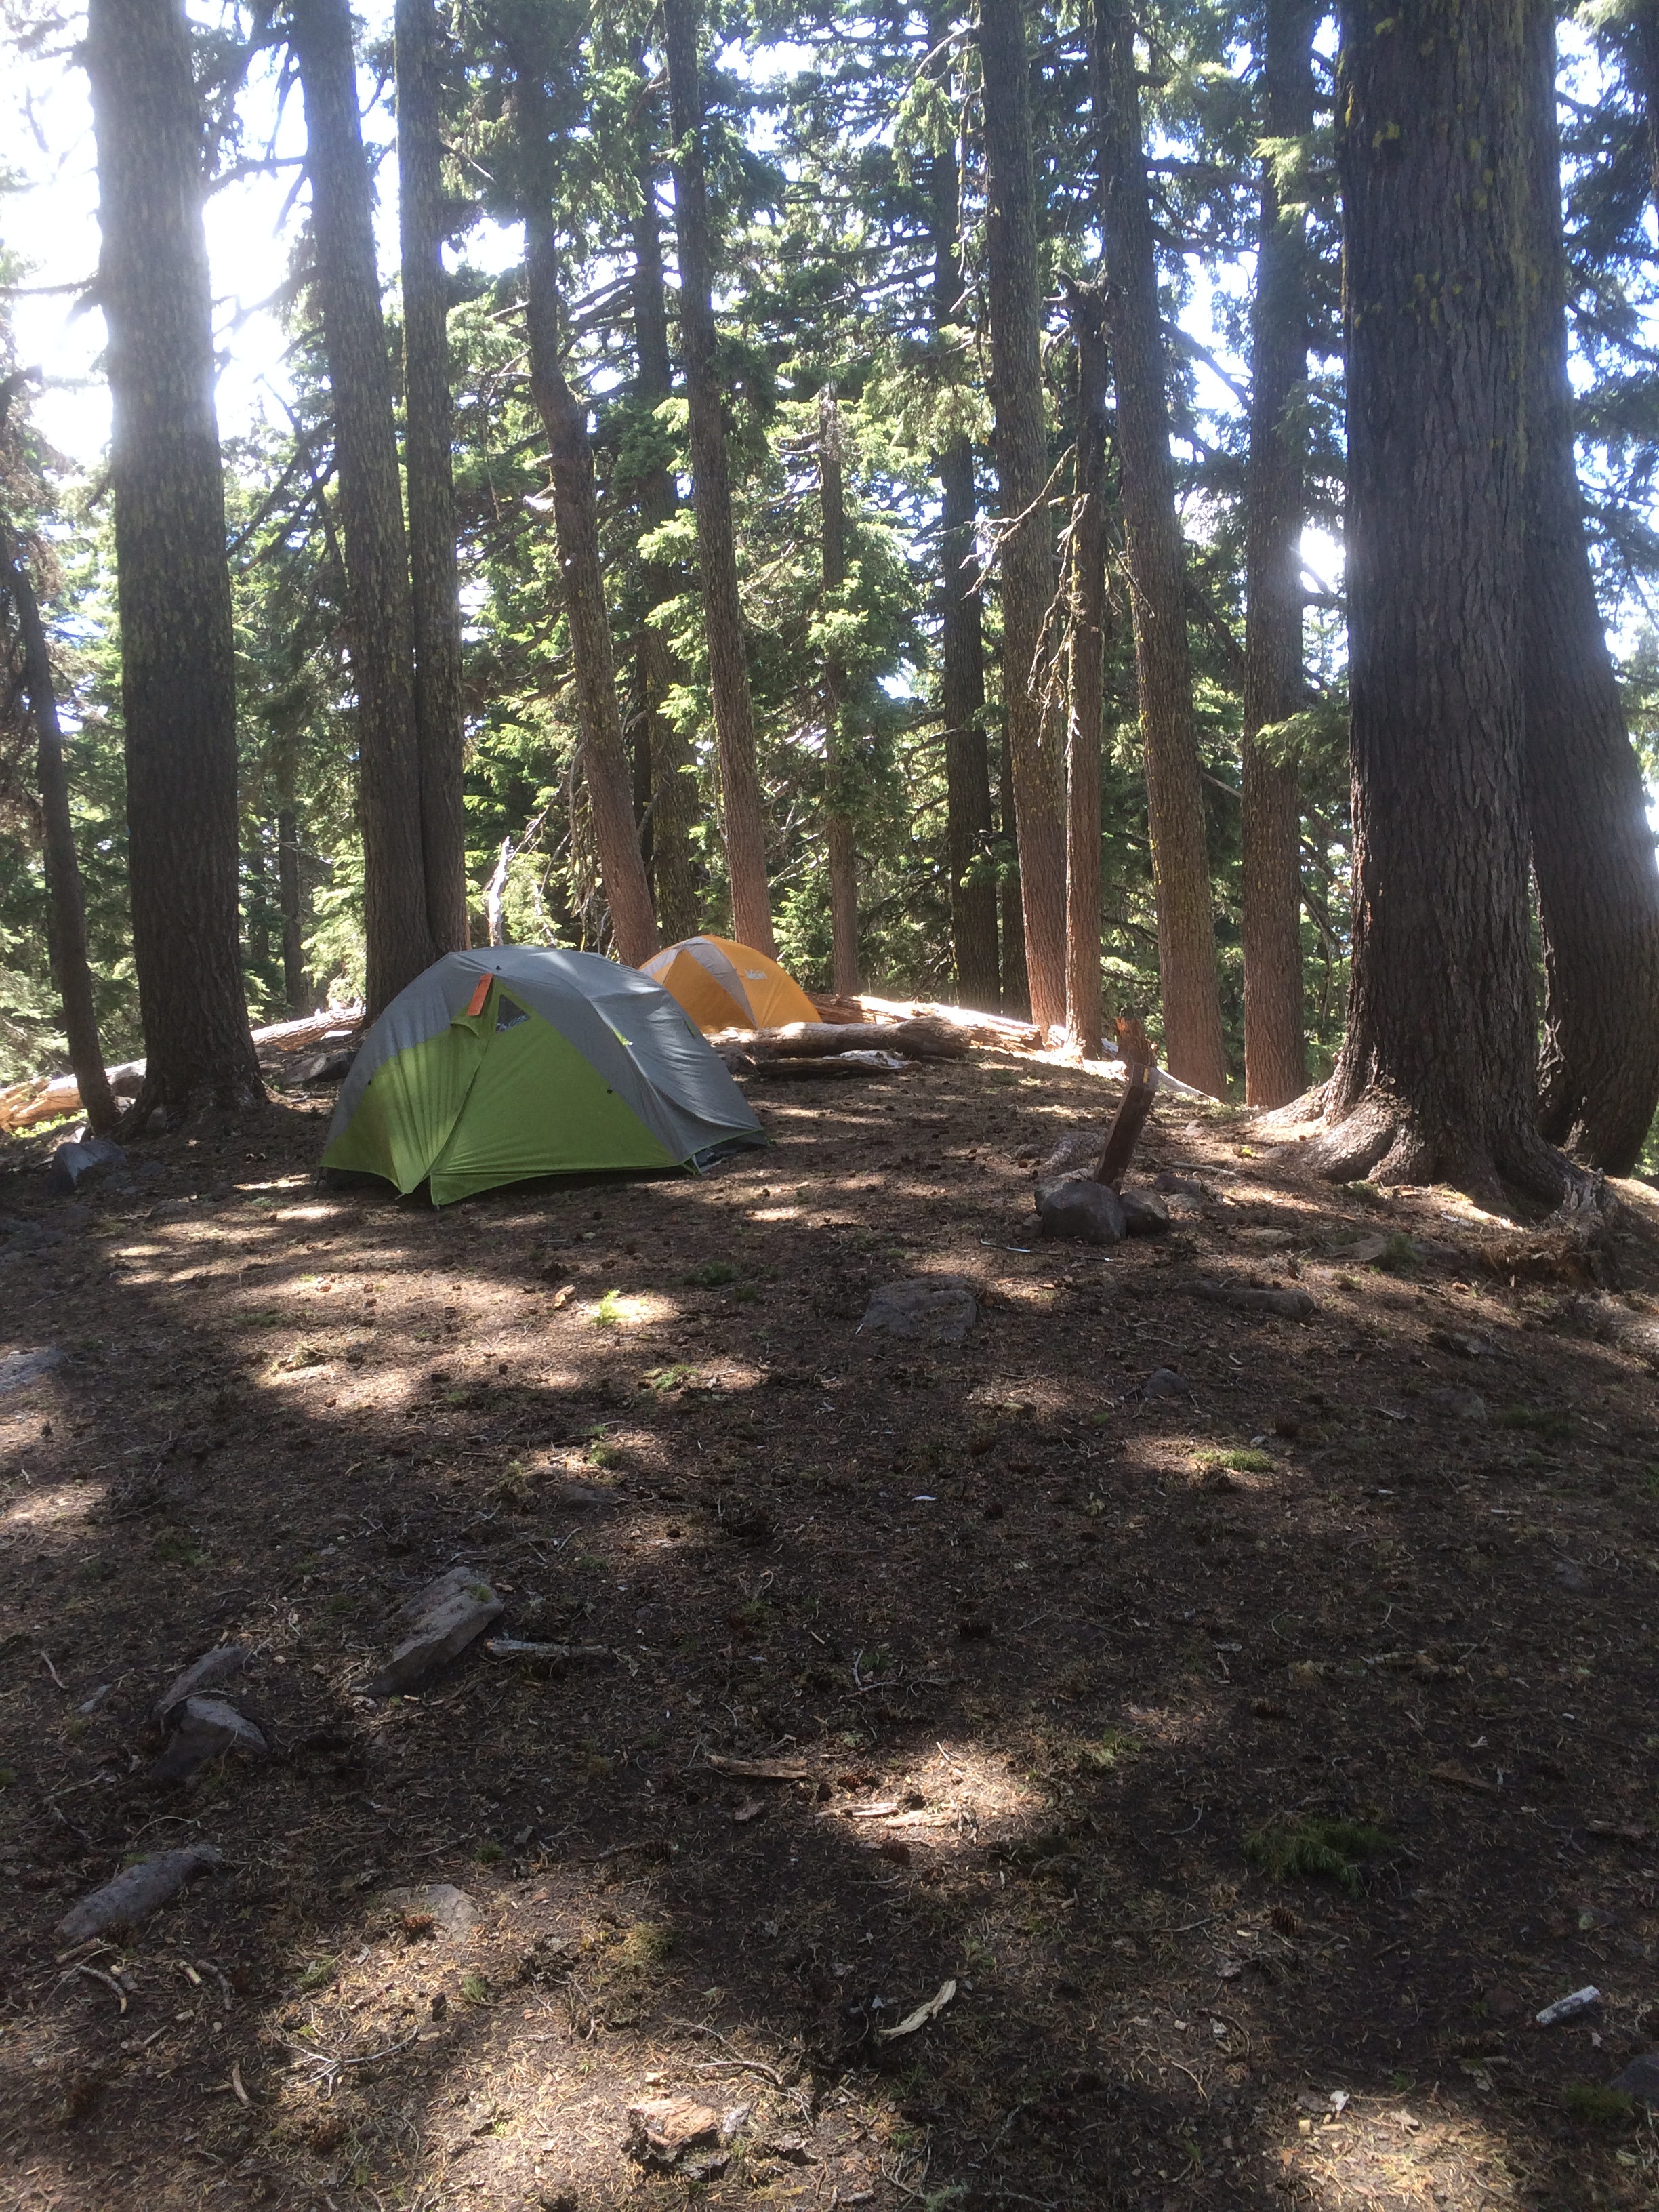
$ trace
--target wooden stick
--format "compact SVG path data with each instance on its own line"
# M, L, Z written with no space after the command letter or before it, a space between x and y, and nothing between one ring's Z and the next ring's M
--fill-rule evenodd
M1127 1085L1094 1174L1094 1179L1117 1190L1120 1187L1157 1096L1157 1067L1133 1064L1127 1068Z

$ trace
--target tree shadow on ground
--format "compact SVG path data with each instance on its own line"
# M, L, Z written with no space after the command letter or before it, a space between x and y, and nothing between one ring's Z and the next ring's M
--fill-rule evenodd
M1557 1332L1572 1291L1500 1280L1479 1261L1497 1232L1449 1200L1390 1201L1310 1186L1292 1148L1255 1157L1226 1115L1153 1129L1146 1164L1187 1172L1171 1237L1112 1252L1031 1249L1028 1161L1102 1098L1084 1077L982 1063L915 1071L894 1094L763 1102L777 1144L701 1182L512 1191L442 1212L308 1182L322 1121L289 1105L153 1146L155 1185L95 1197L63 1243L28 1244L45 1212L21 1175L0 1205L25 1222L0 1273L15 1343L63 1345L64 1365L0 1403L9 1768L0 1832L17 1906L0 2067L13 2202L20 2208L684 2202L689 2172L644 2169L627 2149L629 2106L681 2091L747 2119L688 2157L700 2201L1156 2207L1634 2204L1653 2188L1652 2133L1563 2100L1638 2048L1655 1984L1646 1585L1656 1536L1648 1378L1620 1353ZM492 1577L514 1635L610 1645L618 1662L545 1678L474 1651L416 1698L364 1698L397 1600L460 1558ZM143 1715L175 1668L224 1634L253 1649L246 1693L276 1751L160 1801L140 1787ZM118 1947L65 1954L53 1923L128 1852L199 1834L230 1862ZM937 1270L975 1278L985 1315L963 1346L895 1343L858 1330L872 1283ZM1320 1302L1312 1324L1255 1323L1180 1289L1219 1269L1295 1272ZM388 1887L457 1884L481 1916L459 1941L379 1900ZM1339 1847L1336 1875L1273 1878L1248 1845L1291 1830ZM1601 2005L1548 2035L1528 2026L1538 2004L1594 1980ZM1376 1224L1416 1243L1370 1264L1326 1241ZM787 1759L801 1781L721 1775L710 1759ZM954 2000L911 2035L884 2033L951 1979ZM1638 1210L1626 1271L1640 1279L1655 1248ZM1478 1388L1484 1420L1436 1395ZM1139 1395L1159 1367L1192 1390Z

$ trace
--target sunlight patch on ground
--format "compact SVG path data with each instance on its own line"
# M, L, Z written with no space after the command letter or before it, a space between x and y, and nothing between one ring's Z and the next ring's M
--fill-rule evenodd
M1404 2097L1354 2098L1338 2112L1329 2110L1330 2100L1310 2090L1301 2101L1327 2107L1300 2118L1295 2140L1279 2149L1280 2188L1299 2190L1298 2202L1336 2212L1358 2205L1413 2206L1430 2204L1470 2212L1521 2203L1504 2137L1467 2112Z
M103 1486L83 1484L70 1489L57 1487L28 1490L14 1498L3 1510L4 1526L15 1534L27 1528L38 1534L86 1520L89 1508L103 1495Z

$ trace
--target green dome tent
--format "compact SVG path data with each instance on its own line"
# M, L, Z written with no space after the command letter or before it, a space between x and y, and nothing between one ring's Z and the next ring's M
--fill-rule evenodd
M568 1172L695 1168L723 1149L767 1141L733 1080L673 998L644 975L591 953L532 947L497 947L444 956L394 999L365 1039L341 1091L323 1159L324 1169L381 1176L406 1194L428 1180L434 1206L517 1179Z

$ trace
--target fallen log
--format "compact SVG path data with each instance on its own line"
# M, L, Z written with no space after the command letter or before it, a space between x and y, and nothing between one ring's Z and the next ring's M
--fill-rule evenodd
M0 1091L0 1132L19 1129L75 1113L82 1104L78 1085L73 1075L51 1079L33 1078ZM292 1054L335 1032L351 1033L362 1027L362 1008L336 1009L253 1030L250 1035L258 1054ZM119 1097L135 1096L142 1083L147 1063L141 1058L112 1068L107 1072L112 1091Z
M958 1030L927 1018L914 1018L897 1022L866 1024L800 1023L757 1030L742 1042L758 1057L766 1053L791 1059L836 1056L856 1050L894 1053L910 1059L957 1058L967 1055L972 1041Z
M1317 1309L1315 1300L1305 1291L1261 1289L1205 1279L1199 1279L1176 1285L1176 1290L1244 1312L1255 1313L1301 1321L1311 1317Z
M872 1018L860 999L835 994L808 992L806 995L823 1021L842 1024L862 1024Z

